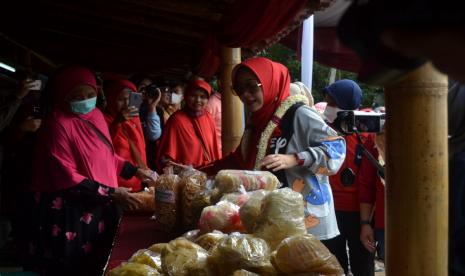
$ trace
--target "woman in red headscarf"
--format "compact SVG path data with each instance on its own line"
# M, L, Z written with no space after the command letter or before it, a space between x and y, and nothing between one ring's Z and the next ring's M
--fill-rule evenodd
M248 59L235 67L232 74L233 88L236 93L244 104L249 114L245 130L240 144L234 152L223 159L200 168L209 174L213 174L222 169L265 170L271 170L284 185L302 194L304 200L307 231L322 240L333 238L339 234L336 221L331 189L327 175L335 174L345 159L345 143L343 137L338 137L336 132L326 124L316 110L308 106L308 98L303 95L290 96L290 76L286 67L281 64L261 57Z
M195 167L207 164L220 158L221 154L219 147L219 142L217 139L215 124L210 114L206 110L208 99L211 93L211 88L209 84L202 80L196 80L189 83L186 88L185 97L185 107L172 115L168 121L163 132L158 154L159 165L161 169L170 161L181 164L187 165L191 165Z
M135 85L131 82L127 80L112 80L108 84L104 89L107 102L105 117L106 122L109 125L110 133L116 153L121 157L129 161L133 165L143 168L147 167L146 162L145 143L141 123L138 115L137 108L129 106L129 102L130 94L137 91ZM118 178L118 186L123 187L130 188L132 192L137 192L142 190L141 180L136 178L126 179L120 176Z
M103 114L95 108L97 92L96 81L92 72L85 68L75 66L61 69L51 81L51 99L53 103L52 112L45 118L38 143L35 159L35 173L32 185L34 194L31 223L30 260L34 260L42 275L100 275L109 252L120 216L119 206L130 207L138 201L128 193L126 188L118 187L118 175L128 179L134 176L141 178L151 177L149 172L139 169L116 154Z

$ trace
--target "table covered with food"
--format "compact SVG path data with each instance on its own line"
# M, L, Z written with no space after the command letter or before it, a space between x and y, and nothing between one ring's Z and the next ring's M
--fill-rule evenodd
M314 275L343 275L343 271L337 260L319 240L307 233L304 216L304 202L301 194L288 188L281 188L278 180L272 173L265 171L222 170L211 180L204 173L191 169L186 169L177 174L167 173L160 176L157 181L154 194L155 208L154 214L125 215L122 220L107 267L107 275L171 275L175 276L194 275Z

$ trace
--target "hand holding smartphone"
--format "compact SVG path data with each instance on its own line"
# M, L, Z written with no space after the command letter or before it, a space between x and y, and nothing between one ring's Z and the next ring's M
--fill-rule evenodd
M42 81L39 79L35 80L34 79L31 83L30 81L29 88L31 90L37 90L35 91L41 90L42 85Z
M129 104L130 108L132 106L138 109L139 109L141 105L143 100L142 95L141 93L133 92L131 92L129 98Z

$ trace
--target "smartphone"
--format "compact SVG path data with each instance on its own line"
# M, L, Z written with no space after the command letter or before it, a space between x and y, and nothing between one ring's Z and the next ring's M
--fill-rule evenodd
M36 80L34 80L31 84L31 86L30 90L37 90L35 91L41 90L42 84L42 80L38 79Z
M129 101L129 106L133 106L139 109L142 103L143 99L142 94L140 93L135 92L131 92L130 94Z

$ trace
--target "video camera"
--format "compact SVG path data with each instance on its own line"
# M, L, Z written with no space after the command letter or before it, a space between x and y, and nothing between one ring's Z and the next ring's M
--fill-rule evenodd
M371 153L365 147L362 141L361 132L370 133L380 133L384 131L385 117L385 113L381 113L360 111L341 111L337 113L337 117L333 124L333 126L341 132L346 135L356 134L359 142L357 146L357 156L359 156L358 152L364 155L377 170L380 177L384 179L385 177L385 169ZM346 168L341 173L341 182L346 186L350 186L355 179L355 175L352 170Z
M337 113L337 117L333 125L340 131L345 134L349 134L363 132L375 133L379 133L383 132L385 121L385 113L381 113L360 111L341 111Z

